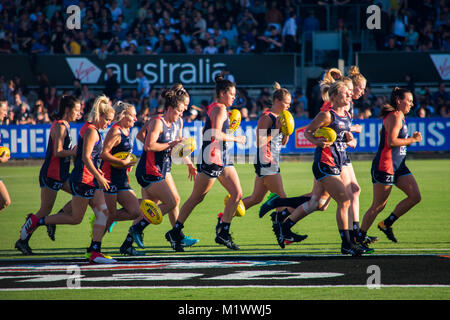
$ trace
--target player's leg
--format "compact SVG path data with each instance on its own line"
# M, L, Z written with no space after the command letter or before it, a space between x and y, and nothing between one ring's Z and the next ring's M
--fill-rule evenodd
M252 195L242 199L243 202L246 209L247 210L253 206L261 202L264 198L267 192L267 188L264 183L261 177L256 176L254 182L254 186L253 190Z
M397 240L393 233L392 224L399 218L407 212L413 207L421 201L421 196L419 188L417 182L412 174L409 174L398 177L397 181L395 185L406 194L407 197L399 202L396 206L391 214L384 220L378 223L378 228L384 233L385 233L389 240L397 243Z
M6 208L7 207L11 204L11 199L7 188L2 180L0 180L0 211Z
M242 190L238 174L234 166L226 166L222 174L218 178L219 181L226 190L227 190L230 195L230 197L226 204L224 209L224 213L222 219L216 228L216 243L224 245L228 248L234 250L240 250L239 246L234 243L230 234L230 226L235 212L240 201L242 197Z
M173 228L165 234L166 240L170 242L172 248L176 251L184 251L182 244L182 241L184 237L182 230L187 219L195 207L200 203L201 203L206 195L212 187L216 179L202 172L201 172L196 175L194 182L193 190L190 196L184 203L180 210L177 220Z

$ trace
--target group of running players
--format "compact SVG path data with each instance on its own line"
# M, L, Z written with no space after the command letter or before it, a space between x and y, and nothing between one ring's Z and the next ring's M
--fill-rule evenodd
M182 116L189 104L189 94L180 83L162 91L165 104L163 114L154 116L142 127L137 137L145 145L134 174L141 188L142 200L138 198L130 186L128 173L134 164L131 155L121 160L113 155L119 152L131 152L130 130L136 122L136 111L133 105L118 100L113 106L106 96L97 97L87 118L79 133L77 145L73 147L70 135L70 123L80 118L80 102L72 96L63 96L51 128L45 160L40 171L41 205L37 213L27 215L15 247L24 254L33 254L28 242L36 228L45 225L50 238L54 241L56 224L80 224L89 204L95 215L92 224L91 243L85 255L93 263L116 263L115 259L101 253L102 238L116 221L133 220L119 253L133 256L143 254L132 246L134 242L143 249L143 231L150 223L141 212L140 203L145 198L157 203L162 214L168 214L172 228L164 235L174 251L179 251L196 244L198 240L185 235L182 230L190 214L205 197L217 179L229 194L223 213L219 214L215 232L215 242L233 250L240 250L230 234L231 223L241 199L246 209L262 202L268 191L272 193L267 201L260 206L259 216L263 217L268 211L275 210L271 215L273 232L280 247L306 239L306 235L296 234L290 230L296 223L314 211L326 209L332 197L337 203L336 221L341 242L341 253L356 256L374 251L368 246L378 238L368 236L367 232L377 216L385 206L393 185L401 189L407 197L399 202L389 217L379 223L377 227L396 243L392 227L395 221L420 201L420 192L414 177L405 165L406 147L422 138L417 131L409 138L404 118L413 104L411 91L394 87L389 104L382 107L383 124L380 134L380 144L372 164L373 202L359 225L359 199L360 189L346 148L356 148L356 140L351 132L361 132L361 126L352 124L353 112L353 100L360 98L365 90L366 80L356 67L350 67L348 76L344 76L338 69L332 68L324 76L320 84L324 106L304 131L305 138L316 146L312 168L314 183L312 191L304 195L288 198L284 190L279 166L281 149L288 141L289 136L282 134L279 114L291 106L291 93L276 82L273 88L272 107L261 114L257 123L257 150L255 168L256 175L252 194L244 199L238 174L231 159L232 142L246 144L246 136L238 136L230 132L229 110L236 97L236 84L220 76L216 76L215 99L206 109L207 116L202 133L202 144L197 166L192 163L189 155L182 160L187 166L190 179L194 181L192 193L180 208L180 197L171 174L172 149L183 140L182 132L183 126ZM72 194L72 199L56 214L50 215L59 189ZM315 130L323 127L332 128L338 136L334 142L314 135ZM113 122L103 141L99 131L107 128ZM74 157L74 168L69 173L70 159Z

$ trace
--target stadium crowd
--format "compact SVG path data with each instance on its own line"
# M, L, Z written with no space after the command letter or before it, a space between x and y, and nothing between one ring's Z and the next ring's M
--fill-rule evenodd
M86 1L68 0L24 1L2 0L0 4L0 53L50 54L96 54L103 59L110 55L185 53L192 54L235 54L277 52L301 52L302 36L316 30L326 30L322 8L332 8L332 29L345 31L353 27L352 20L347 18L358 5L377 4L382 8L382 28L375 31L374 41L378 50L432 51L450 51L450 18L448 0L427 0L421 1L393 0L327 0L318 1L300 0L275 1L271 0L240 0L224 1L190 0L148 0L140 1L120 0L106 1L102 0ZM63 92L48 81L45 74L39 74L39 89L31 91L18 75L9 80L0 75L0 100L8 100L9 112L3 124L48 123L62 93L73 93L82 99L86 115L94 96L92 89L76 80L72 90ZM139 122L143 122L163 105L158 90L151 87L144 75L137 75L142 79L136 89L124 90L116 84L111 74L104 90L112 99L120 99L135 104L139 113ZM416 109L412 116L450 116L450 99L444 83L440 84L438 91L433 93L426 87L414 88L414 81L408 79L409 86L415 94ZM263 88L257 98L250 97L245 88L240 88L235 104L242 111L243 121L256 119L261 112L270 106L270 92ZM380 107L388 98L383 95L376 96L368 86L364 95L356 104L357 116L361 118L377 117ZM301 87L294 92L291 111L298 118L312 118L311 106L320 101L309 101ZM79 6L81 14L81 29L69 31L66 26L66 9L70 4ZM185 122L202 118L202 107L186 111Z

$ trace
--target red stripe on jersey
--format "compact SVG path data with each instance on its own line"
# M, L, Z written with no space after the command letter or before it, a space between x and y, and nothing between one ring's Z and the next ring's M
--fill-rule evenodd
M61 158L58 158L52 155L47 172L47 176L52 179L56 180L61 181L60 170Z
M54 146L55 141L52 141L52 146L50 161L47 170L47 176L50 178L60 181L61 179L60 172L61 158L55 157L54 154L55 144ZM50 130L50 135L56 124L61 124L65 125L63 120L57 120L52 123ZM69 134L68 131L67 134Z
M333 167L335 166L335 162L334 162L330 147L329 147L322 149L320 161L321 162L329 166Z
M83 164L82 180L81 182L88 185L93 186L95 186L94 181L94 175L87 169L86 165ZM94 125L90 123L86 122L80 130L79 136L80 135L84 140L84 134L88 128L92 128L96 129ZM92 157L91 155L91 159L92 161Z
M107 161L105 161L101 169L104 175L105 179L107 179L108 182L111 182L111 164Z
M381 152L378 166L378 170L384 172L391 174L394 174L392 156L392 150L387 144L387 133L385 129L384 140L384 146Z
M332 106L330 102L326 101L327 102L324 102L320 110L320 111L325 112L329 111L330 109L331 111Z
M218 103L216 102L212 102L211 104L206 107L206 111L209 118L210 117L211 111L216 107Z
M150 151L146 153L146 174L149 175L157 176L162 177L162 174L161 174L156 166L155 157L155 153L151 151Z

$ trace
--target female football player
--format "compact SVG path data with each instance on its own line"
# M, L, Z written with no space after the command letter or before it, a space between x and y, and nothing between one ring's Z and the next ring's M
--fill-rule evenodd
M392 242L398 242L393 232L392 226L394 222L422 200L418 185L413 175L405 164L407 148L410 144L420 142L422 139L420 132L414 132L412 137L408 137L405 115L408 114L413 104L413 95L409 90L397 87L392 90L389 104L384 105L380 112L380 114L383 119L383 124L380 134L380 141L377 153L372 163L371 171L373 187L373 200L371 206L364 215L361 227L357 236L357 241L363 241L368 230L377 216L385 207L393 186L396 186L405 193L407 197L398 203L392 213L385 220L378 222L378 227Z
M280 129L281 125L278 119L281 111L289 109L291 102L291 94L287 89L283 88L276 82L273 87L274 90L272 98L273 102L271 109L266 111L259 117L256 130L257 136L257 147L256 162L254 165L256 174L252 196L247 197L242 200L247 209L261 202L268 191L275 193L282 198L286 197L281 178L279 164L281 147L288 142L289 136L283 135Z
M29 234L38 226L46 224L68 224L75 225L80 224L89 204L92 208L96 217L93 228L91 245L88 249L89 259L91 263L114 263L117 261L101 253L101 241L104 235L108 217L108 211L105 202L103 190L109 190L109 184L99 169L100 161L100 156L102 149L102 137L99 131L107 128L114 119L114 110L111 106L109 99L104 95L97 97L87 118L87 122L83 126L80 131L77 144L76 158L74 167L69 177L69 181L72 193L71 210L65 210L62 212L39 219L37 219L35 215L31 215L29 221L25 226L25 231Z
M4 209L10 205L11 201L9 193L3 181L0 178L0 211ZM0 100L0 123L6 117L8 110L8 103L6 100L2 100L1 102ZM10 155L3 154L0 158L0 163L5 163L9 160L10 156ZM1 136L0 139L1 141Z
M202 201L213 185L217 178L231 196L225 206L223 218L216 228L216 243L224 245L229 249L238 250L239 246L234 243L229 232L232 219L242 195L242 190L237 172L230 159L230 146L228 142L236 142L245 144L246 140L246 136L233 136L227 133L230 126L228 112L228 108L233 104L236 93L236 89L235 84L219 75L215 78L216 86L216 100L208 106L207 116L205 125L203 129L203 140L200 158L200 162L197 167L199 174L196 176L192 193L183 205L181 209L176 223L172 230L166 232L166 238L171 244L172 248L176 251L184 251L182 244L183 235L181 231L185 222L195 207Z
M101 154L102 163L101 168L105 178L109 181L109 189L104 191L105 199L109 214L108 216L107 229L115 221L133 220L137 218L141 215L139 203L135 193L130 186L128 174L134 164L130 154L124 159L118 159L114 155L120 152L126 152L130 153L132 150L132 144L130 140L130 131L137 119L135 107L132 105L118 100L113 107L115 111L115 122L106 135ZM128 255L141 255L131 246L120 246L120 253ZM117 210L117 202L121 205L123 209Z
M72 140L70 134L70 122L73 122L80 118L81 104L76 97L69 95L61 97L58 110L54 117L55 119L51 125L48 143L44 162L41 168L39 176L39 181L41 189L41 204L40 209L36 212L34 219L40 219L49 215L53 207L59 190L63 190L69 193L71 193L68 181L71 157L75 156L77 148L72 146ZM21 231L21 237L16 243L15 247L24 254L28 255L32 253L29 243L32 233L27 233L24 227ZM47 224L47 232L51 240L55 241L55 225ZM29 214L26 219L27 221L32 214Z
M170 90L164 90L162 93L163 97L167 97L171 100L166 103L171 103L180 107L182 113L186 110L190 100L189 95L181 84L174 84ZM177 205L169 214L169 218L173 227L178 216L180 197L171 173L172 158L168 157L169 165L167 166L164 180ZM142 237L143 230L150 224L142 215L134 221L133 225L130 229L126 239L123 245L130 245L134 240L138 245L139 247L144 248L144 245ZM172 124L175 135L175 140L181 140L182 138L183 121L181 116ZM190 157L186 157L181 160L188 166L188 177L191 181L196 175L196 170L191 161ZM138 139L145 144L146 138L151 119L141 128L137 136ZM143 199L149 199L156 202L161 201L155 193L147 192L146 188L142 187L142 195ZM185 235L183 243L183 246L191 246L198 242L198 239L193 239Z
M169 212L169 218L173 224L178 216L178 210L180 198L174 184L169 184L167 180L167 172L170 171L172 162L171 155L172 148L182 141L179 135L180 128L178 124L185 108L185 99L183 95L176 91L170 90L163 90L162 95L165 101L165 110L163 116L154 116L150 120L145 138L144 150L136 170L137 181L142 186L142 199L156 199L161 201L159 207L163 215ZM143 229L148 225L147 220L143 219L130 228L130 233L139 246L143 246L134 234L141 234Z

